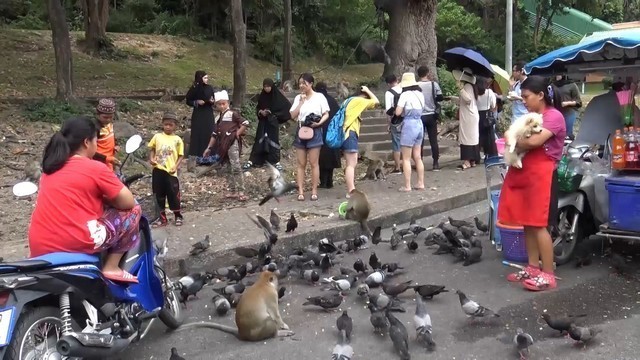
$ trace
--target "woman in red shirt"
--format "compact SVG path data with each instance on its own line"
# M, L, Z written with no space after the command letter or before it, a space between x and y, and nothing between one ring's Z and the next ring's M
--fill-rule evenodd
M527 151L522 160L522 170L510 166L501 191L498 209L498 218L501 223L508 225L519 225L524 227L525 242L529 260L528 266L522 271L508 275L507 280L514 282L522 281L524 287L529 290L536 291L556 288L556 282L553 270L553 243L547 227L557 225L558 185L556 166L561 158L566 131L564 119L558 108L562 105L557 89L540 76L530 76L521 83L521 96L527 109L542 115L543 121L543 129L541 133L535 134L528 138L519 139L516 145L516 149ZM541 259L543 268L538 267Z
M30 256L34 257L55 252L90 253L108 252L102 272L106 278L116 281L137 283L137 278L118 267L124 253L136 245L139 239L138 225L142 211L130 191L104 163L92 160L96 151L98 128L94 121L85 117L68 119L59 131L54 134L45 148L42 165L43 171L35 209L32 215L29 231Z

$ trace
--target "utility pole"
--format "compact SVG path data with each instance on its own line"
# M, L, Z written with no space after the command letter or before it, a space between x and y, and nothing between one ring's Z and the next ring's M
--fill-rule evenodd
M513 31L513 0L507 0L506 11L506 29L505 58L505 69L511 76L513 66L512 63L512 47L513 37L512 39Z

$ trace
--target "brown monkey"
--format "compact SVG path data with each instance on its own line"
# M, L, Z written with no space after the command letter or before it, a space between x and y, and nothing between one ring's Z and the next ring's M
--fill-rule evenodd
M348 201L346 210L345 219L354 220L360 222L362 230L367 237L371 237L371 232L368 226L367 220L369 216L370 210L370 206L369 202L365 193L355 189L350 192L350 196Z
M283 81L282 90L285 92L292 92L294 89L294 81L292 80L288 80L284 82Z
M290 331L288 325L284 323L280 315L278 305L278 279L275 273L268 271L264 271L260 275L257 281L250 287L244 291L236 307L236 311L235 320L237 328L212 322L207 322L193 323L182 326L182 329L200 327L207 327L223 331L234 335L241 340L248 341L259 341L275 337L293 336L294 332Z
M342 101L349 97L349 83L348 83L344 81L339 81L336 86L337 95L338 99Z
M376 154L371 152L365 152L362 156L363 158L368 160L369 162L366 172L365 176L361 180L369 179L370 180L377 180L381 179L386 180L384 172L384 167L385 163L383 159L379 158L381 157Z

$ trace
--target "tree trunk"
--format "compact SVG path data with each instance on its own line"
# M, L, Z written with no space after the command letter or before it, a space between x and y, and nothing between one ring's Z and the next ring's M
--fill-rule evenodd
M106 28L109 16L109 0L82 0L80 1L84 16L85 42L87 49L91 51L99 51L103 45L108 44L106 41Z
M246 65L247 61L246 48L246 26L243 19L243 13L242 0L231 0L231 9L233 40L234 81L233 90L233 106L239 109L242 105L246 91Z
M400 75L405 72L414 72L415 68L425 64L429 67L432 74L437 74L436 68L437 46L435 27L437 0L405 0L403 1L387 1L382 9L389 14L389 32L385 49L390 58L390 63L385 64L383 76L393 74Z
M292 9L291 0L284 0L284 31L283 52L282 75L282 83L289 80L293 79L292 68L292 40L291 36L292 20Z
M47 0L47 8L52 34L52 39L55 57L57 86L56 87L56 99L67 101L73 99L74 95L73 72L72 56L69 29L66 20L65 11L60 0Z

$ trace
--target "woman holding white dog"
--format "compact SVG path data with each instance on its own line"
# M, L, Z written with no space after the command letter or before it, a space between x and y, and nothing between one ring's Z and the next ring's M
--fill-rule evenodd
M501 192L498 208L498 220L504 225L519 225L524 227L526 247L529 259L529 263L524 270L509 275L507 279L512 282L522 282L526 289L536 291L556 288L556 282L553 270L553 261L554 257L553 242L547 227L557 224L558 184L556 168L562 154L566 130L564 118L558 108L561 108L561 101L557 89L540 76L530 76L521 85L521 95L528 111L541 114L543 121L543 132L532 134L530 138L523 137L517 141L516 148L519 152L527 151L522 160L522 168L509 167ZM543 268L538 267L541 259Z
M461 71L456 69L452 72L455 79L458 80L459 94L459 129L460 157L463 162L457 169L465 170L471 167L475 167L480 160L479 145L479 114L477 104L478 94L476 86L476 78L468 68L465 68Z

